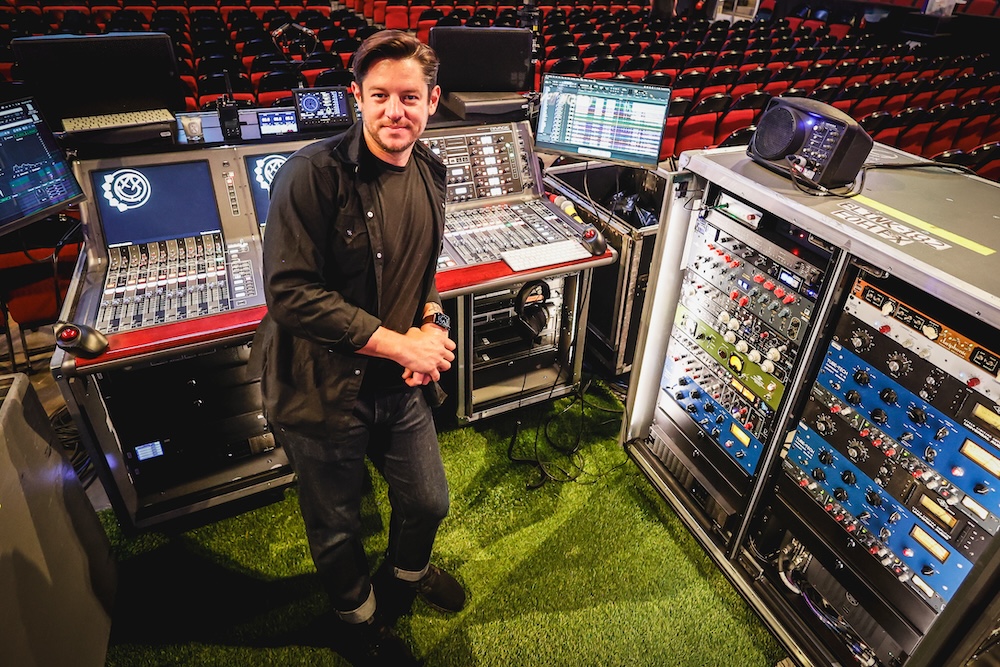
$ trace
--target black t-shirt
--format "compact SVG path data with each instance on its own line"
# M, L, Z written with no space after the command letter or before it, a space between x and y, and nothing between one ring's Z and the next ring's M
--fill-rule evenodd
M365 146L362 159L371 161L378 175L374 184L381 209L380 216L383 245L381 302L379 316L384 327L400 333L406 332L422 312L424 295L422 280L428 265L434 259L433 238L433 216L430 200L412 161L402 168L383 162L371 154ZM401 376L403 369L393 361L373 358L369 363L364 382L365 388L387 388L404 386Z

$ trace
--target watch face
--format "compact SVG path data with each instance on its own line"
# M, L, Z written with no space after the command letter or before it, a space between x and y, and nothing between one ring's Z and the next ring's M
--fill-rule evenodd
M447 314L441 313L434 314L433 323L445 329L450 329L450 318Z

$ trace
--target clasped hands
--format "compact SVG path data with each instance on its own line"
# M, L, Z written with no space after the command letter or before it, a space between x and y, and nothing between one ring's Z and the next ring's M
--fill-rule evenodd
M407 351L402 377L408 386L418 387L440 379L441 373L450 369L455 357L453 351L457 346L449 337L447 331L429 322L420 328L412 327L405 334Z

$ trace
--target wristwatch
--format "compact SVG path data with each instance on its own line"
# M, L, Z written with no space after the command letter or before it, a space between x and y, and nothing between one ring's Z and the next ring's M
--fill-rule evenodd
M436 312L425 316L423 319L423 324L433 323L435 325L442 328L446 331L450 331L450 317L446 314L440 312Z

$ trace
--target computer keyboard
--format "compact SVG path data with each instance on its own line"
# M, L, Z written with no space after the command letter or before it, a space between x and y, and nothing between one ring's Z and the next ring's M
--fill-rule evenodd
M73 118L66 118L62 121L64 129L68 132L74 132L134 126L157 123L172 123L175 119L173 114L164 108L148 110L97 115Z
M576 240L564 240L556 242L530 246L502 252L501 257L513 271L522 271L554 265L588 258L592 256L589 250Z

